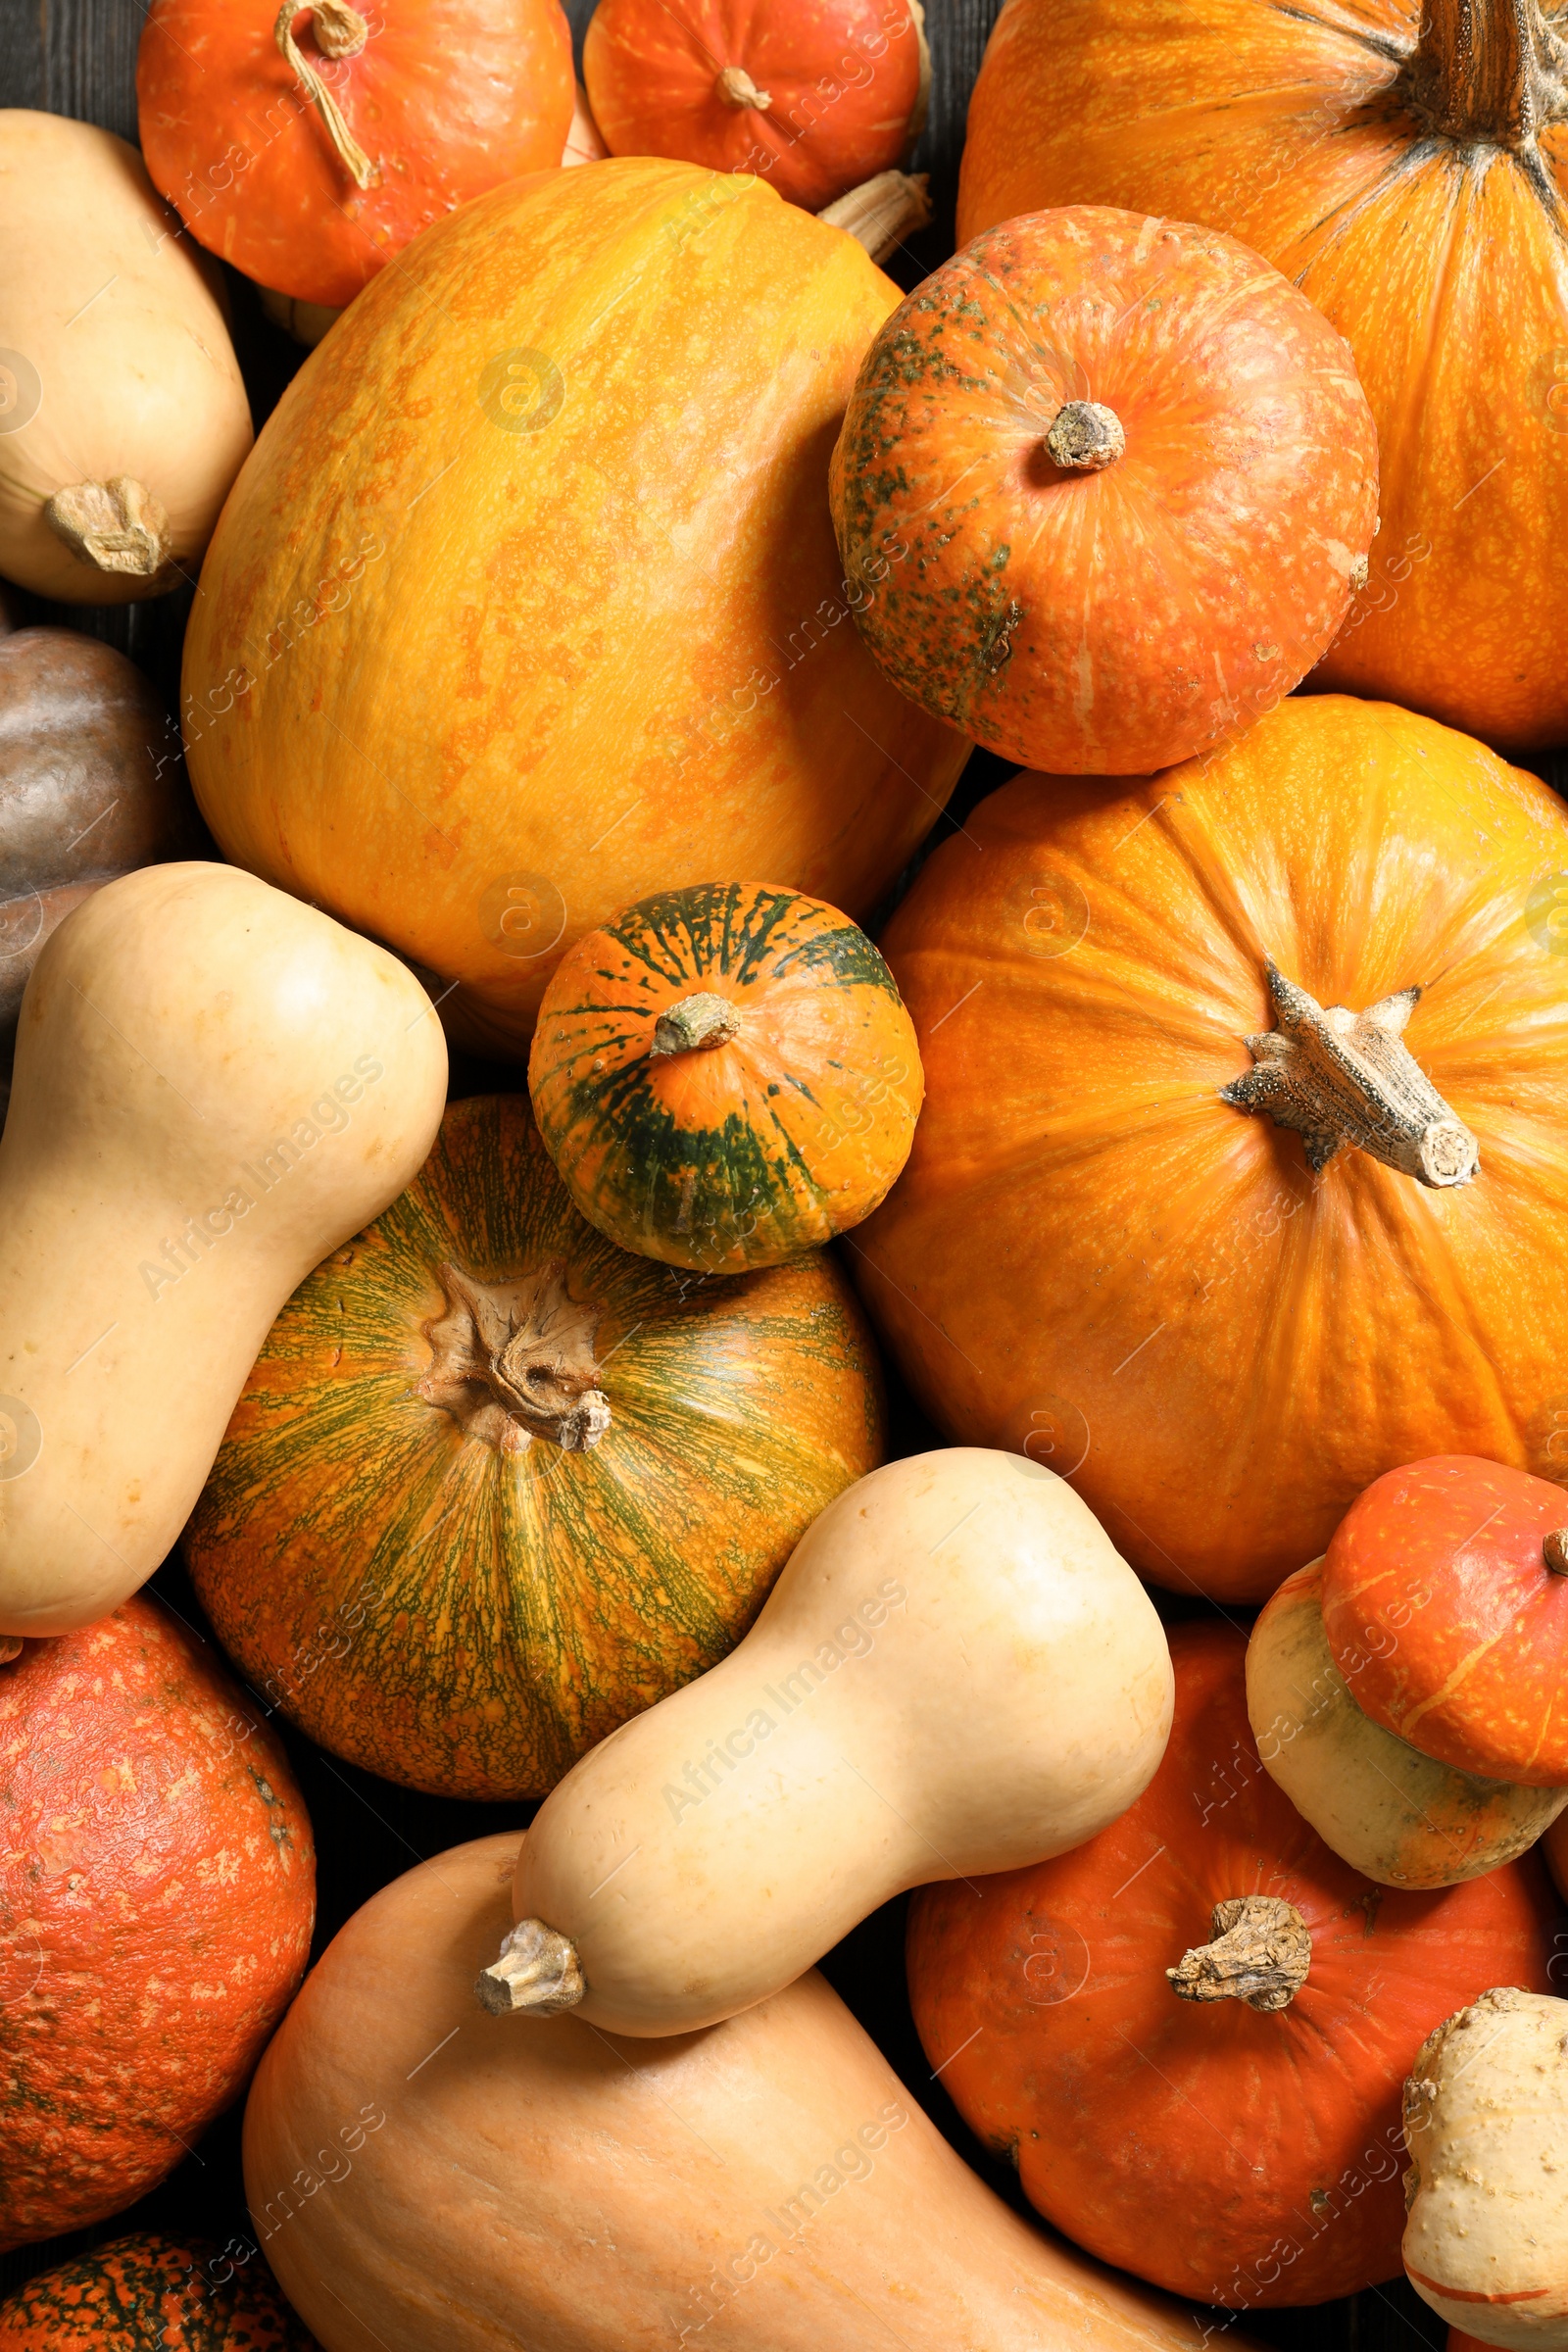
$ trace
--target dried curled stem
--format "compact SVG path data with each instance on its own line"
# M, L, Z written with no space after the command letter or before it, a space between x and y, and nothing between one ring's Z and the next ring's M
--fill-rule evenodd
M274 24L274 43L318 110L337 155L359 188L368 188L378 177L376 169L356 140L330 89L300 49L293 30L296 18L307 10L313 15L317 44L323 54L335 60L353 55L363 48L368 33L365 19L340 0L284 0Z
M931 217L928 173L912 175L890 170L858 186L822 210L816 218L845 230L862 244L874 262L882 262L906 238L927 225Z
M661 1013L656 1021L652 1054L659 1057L694 1050L711 1050L731 1041L740 1028L740 1013L735 1004L710 992L699 992L677 1001Z
M1235 1998L1261 2013L1286 2008L1307 1979L1311 1957L1310 1936L1298 1910L1280 1897L1262 1895L1225 1899L1214 1907L1211 1919L1213 1941L1188 1950L1177 1967L1165 1971L1175 1992L1183 1999L1202 2003Z
M481 1973L475 1984L475 1997L488 2014L548 2016L562 2013L579 2005L587 1989L573 1943L535 1918L517 1923L503 1941L499 1958Z
M105 482L90 479L59 490L50 497L43 510L46 522L81 562L103 571L151 579L167 567L172 552L172 534L168 514L158 499L134 477L119 476Z
M564 1450L586 1450L599 1443L612 1424L611 1405L600 1388L593 1344L602 1309L572 1299L566 1288L564 1260L553 1260L537 1272L507 1283L482 1283L447 1262L438 1269L446 1299L443 1313L424 1325L434 1360L416 1393L456 1418L467 1434L508 1453L523 1450L537 1438L549 1439Z

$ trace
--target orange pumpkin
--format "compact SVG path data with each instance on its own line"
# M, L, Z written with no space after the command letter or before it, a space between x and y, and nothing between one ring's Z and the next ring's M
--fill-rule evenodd
M968 1886L955 1881L920 1890L910 1911L909 1990L923 2046L967 2123L991 2146L1013 2154L1025 2193L1046 2218L1089 2251L1177 2292L1232 2308L1323 2302L1399 2274L1403 2224L1401 2085L1427 2034L1458 2006L1496 1983L1548 1990L1551 1892L1533 1858L1438 1893L1393 1892L1359 1876L1322 1844L1263 1770L1247 1721L1242 1632L1206 1622L1172 1631L1177 1705L1170 1745L1152 1784L1122 1819L1072 1854Z
M622 1248L706 1273L732 1273L778 1263L858 1224L880 1202L907 1157L923 1088L913 1030L883 958L859 929L823 903L764 886L713 884L645 899L576 944L547 989L530 1055L529 1087L544 1142L581 1214Z
M1420 1461L1380 1478L1353 1504L1330 1542L1323 1568L1323 1625L1337 1666L1353 1675L1355 1699L1366 1716L1428 1755L1457 1770L1527 1787L1568 1788L1568 1729L1559 1702L1568 1671L1568 1501L1559 1486L1494 1462L1452 1455Z
M1274 705L1323 654L1344 618L1377 522L1377 443L1348 347L1309 303L1246 248L1215 232L1087 206L1013 220L975 240L910 295L881 329L860 370L831 466L833 514L846 574L863 587L856 621L884 670L911 698L1010 760L1060 772L1140 772L1191 756Z
M1555 1305L1568 1197L1568 814L1545 787L1463 738L1396 709L1324 697L1289 700L1224 752L1129 786L1025 775L1003 787L927 864L882 942L919 1038L927 1096L909 1163L888 1200L848 1245L867 1301L927 1410L958 1442L1011 1446L1069 1474L1123 1554L1157 1583L1257 1601L1325 1545L1354 1497L1387 1468L1442 1451L1470 1452L1551 1476L1568 1446L1568 1396ZM1354 1075L1337 1097L1323 1074L1348 1037Z
M367 15L342 0L154 0L142 31L137 68L139 135L149 174L201 243L277 294L313 306L343 306L423 228L503 180L561 164L575 106L570 31L559 0L412 0Z
M593 111L612 154L662 155L764 177L782 197L814 212L901 160L923 125L931 71L918 0L600 0L584 36L584 74Z
M1561 80L1540 0L1370 0L1345 11L1328 0L1266 8L1249 0L1010 0L995 29L970 105L957 218L960 238L1040 207L1094 202L1207 222L1256 248L1298 285L1348 341L1380 433L1382 524L1368 583L1319 675L1325 684L1410 704L1498 744L1554 743L1568 733L1568 682L1555 616L1568 594L1568 279L1560 256L1568 153Z
M722 874L762 874L861 915L886 889L939 813L968 748L882 680L854 628L826 503L827 457L858 365L898 292L851 236L780 202L762 182L657 160L616 159L510 183L439 224L355 304L290 384L223 511L186 638L183 708L192 782L226 856L394 946L442 977L458 1033L509 1053L525 1046L549 972L574 939L637 898Z
M25 1642L0 1676L0 2249L73 2230L123 2209L179 2163L195 2137L238 2093L304 1973L314 1920L315 1861L310 1823L279 1744L200 1645L149 1598L136 1596L100 1623L64 1637Z
M278 2295L263 2261L231 2240L229 2255L206 2241L148 2234L124 2237L35 2276L0 2306L0 2352L320 2352L314 2339Z

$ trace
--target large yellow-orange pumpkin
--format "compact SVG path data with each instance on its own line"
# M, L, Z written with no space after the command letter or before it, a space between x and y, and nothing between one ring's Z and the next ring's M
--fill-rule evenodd
M1563 241L1568 176L1568 96L1539 0L1303 0L1289 7L1228 0L1007 0L971 99L958 212L960 238L1041 206L1101 202L1227 228L1293 277L1348 340L1380 431L1382 522L1368 584L1320 673L1326 684L1400 700L1500 744L1554 743L1568 731L1568 679L1556 617L1568 596L1568 275Z
M449 1107L431 1159L388 1211L307 1279L282 1311L258 1358L184 1540L202 1604L256 1687L328 1748L387 1777L439 1794L491 1799L543 1794L589 1746L724 1655L749 1626L796 1543L821 1508L882 1458L881 1396L875 1350L847 1282L823 1252L726 1280L683 1273L614 1247L577 1214L519 1096L467 1099Z
M1454 2009L1496 1983L1547 1991L1554 1900L1535 1857L1437 1893L1376 1886L1329 1851L1263 1769L1246 1718L1244 1633L1200 1623L1172 1632L1177 1705L1170 1742L1155 1780L1123 1818L1076 1851L1022 1871L921 1888L910 1911L909 1991L923 2046L966 2121L990 2145L1013 2153L1025 2192L1046 2217L1087 2250L1185 2295L1239 2308L1323 2302L1398 2274L1403 2225L1401 2089L1426 2035Z
M834 545L825 485L829 453L861 356L898 294L852 237L780 201L761 181L659 160L614 159L509 183L439 223L366 290L285 393L222 514L186 640L183 706L193 784L227 857L399 948L457 987L443 1009L466 1035L520 1049L556 956L585 930L650 891L737 874L762 875L862 915L925 834L968 748L883 681L857 634Z
M1123 1554L1158 1583L1254 1601L1324 1548L1349 1502L1385 1469L1442 1451L1476 1453L1560 1479L1568 1446L1568 1393L1558 1310L1568 1180L1568 815L1546 788L1461 736L1392 707L1328 697L1289 700L1227 751L1133 784L1020 776L984 804L924 869L882 943L919 1036L927 1096L909 1163L886 1203L847 1244L869 1303L928 1410L959 1442L1014 1446L1069 1474ZM1290 1038L1248 1044L1289 1020L1321 1061L1330 1030L1312 1005L1380 1015L1360 1030L1355 1130L1366 1147L1396 1149L1366 1053L1438 1090L1400 1167L1351 1144L1327 1158L1266 1114Z

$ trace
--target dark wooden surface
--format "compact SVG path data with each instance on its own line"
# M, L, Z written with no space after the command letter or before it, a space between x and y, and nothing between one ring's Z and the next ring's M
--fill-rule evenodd
M316 1950L377 1888L420 1859L470 1837L525 1822L533 1808L466 1805L419 1797L333 1760L279 1723L312 1811L320 1852L320 1908ZM134 67L143 11L137 0L0 0L0 106L38 108L79 118L135 138ZM915 2037L903 1985L903 1901L876 1914L827 1960L826 1972L950 2139L1011 2204L1023 2208L1011 2171L976 2144L930 2073ZM238 2166L238 2109L219 2122L170 2180L127 2214L73 2237L0 2256L0 2293L67 2254L141 2226L253 2243ZM999 0L926 0L933 66L932 105L916 167L930 172L935 213L931 227L889 267L906 287L952 250L952 222L966 103ZM1298 2352L1411 2352L1444 2344L1443 2329L1402 2280L1313 2311L1213 2315L1217 2347L1240 2331ZM189 592L105 613L22 599L22 618L85 628L121 646L155 677L172 709L176 706L179 649L189 603ZM303 355L263 318L252 288L229 271L234 334L259 428ZM177 1564L154 1581L163 1601L205 1633L201 1613ZM915 1451L937 1441L905 1400L894 1396L895 1452ZM964 778L958 814L1007 771L979 754ZM579 41L594 0L565 0ZM496 1083L494 1074L470 1070L461 1081L464 1091Z

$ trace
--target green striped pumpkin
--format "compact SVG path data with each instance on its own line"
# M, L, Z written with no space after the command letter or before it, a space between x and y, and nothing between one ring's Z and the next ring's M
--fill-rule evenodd
M583 1221L560 1183L522 1097L490 1097L451 1104L429 1162L388 1212L308 1278L279 1315L242 1396L184 1542L192 1579L222 1642L263 1694L331 1751L423 1791L481 1799L540 1795L616 1725L713 1664L746 1631L798 1538L826 1503L882 1458L882 1405L874 1346L840 1268L822 1252L733 1279L696 1276L622 1251Z
M124 2236L34 2277L0 2306L0 2352L319 2352L315 2340L284 2302L261 2257L248 2245L232 2245L228 2255L207 2241L147 2234Z

